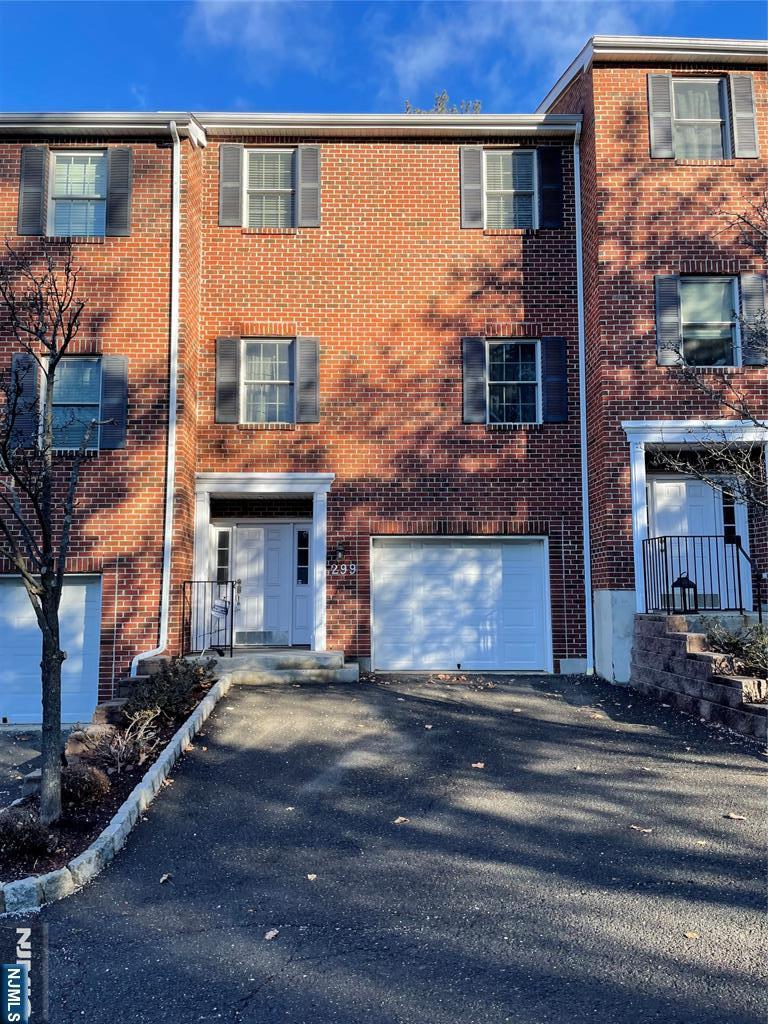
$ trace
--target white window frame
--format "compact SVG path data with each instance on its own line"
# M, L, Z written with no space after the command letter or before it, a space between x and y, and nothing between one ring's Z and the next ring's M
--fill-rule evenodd
M742 350L739 316L740 302L739 279L737 275L699 275L685 274L679 276L678 287L678 297L680 316L680 353L683 358L683 365L695 367L716 369L737 368L741 366ZM722 327L730 325L733 331L733 339L732 362L723 364L710 364L688 363L685 359L685 329L686 323L683 319L682 306L682 284L686 281L694 281L698 283L719 282L729 279L731 287L733 315L731 321L697 321L687 322L688 327Z
M262 225L252 225L249 221L249 197L250 193L261 194L288 194L292 197L291 208L291 222L288 228L296 227L297 215L297 147L251 147L245 149L243 164L243 192L242 223L246 228L256 230L286 230L286 228L272 228ZM292 179L292 185L290 189L281 188L275 189L250 189L248 184L249 180L249 165L251 153L286 153L292 155L291 175Z
M483 225L485 230L537 230L539 226L539 172L537 150L532 148L519 149L514 147L483 148L482 179ZM532 226L528 228L501 228L489 226L487 218L487 154L500 153L531 153L533 158L533 186L532 201L533 209ZM507 195L528 194L526 190L510 190L494 190L493 194Z
M48 155L48 178L47 201L46 233L47 237L81 237L69 235L58 235L54 234L55 222L55 202L60 201L71 201L86 200L103 202L105 207L105 228L104 233L89 237L106 237L106 207L108 195L108 152L104 149L62 149L50 151ZM56 196L54 191L55 175L55 164L58 156L101 156L107 161L107 189L103 196Z
M296 424L296 357L295 338L275 337L249 337L241 339L240 364L240 423L246 425L268 426L273 425ZM291 420L277 420L273 421L259 420L252 421L245 418L246 402L246 384L288 384L292 387ZM252 342L263 343L276 343L288 346L293 379L257 380L246 380L245 371L246 362L245 353L247 344Z
M683 160L711 159L715 160L720 159L724 160L732 158L731 147L731 137L728 99L725 80L722 76L712 77L700 76L692 77L681 75L673 75L671 88L672 100L673 150L675 145L675 127L678 122L682 124L717 124L721 127L723 154L720 158L713 157L707 158L679 157ZM680 81L687 82L717 82L721 116L717 119L695 118L683 118L677 116L676 105L675 83Z
M101 354L85 353L81 355L68 355L62 356L59 365L66 360L89 359L97 361L99 366L99 388L98 413L96 418L98 422L90 444L86 447L85 452L97 452L101 450L102 391L102 378L103 370ZM45 403L41 401L39 415L39 439L41 445L43 438ZM45 394L47 364L48 360L44 360L41 367L41 394ZM86 406L91 406L97 403L54 402L51 395L52 408L58 405L71 407L79 405ZM70 446L61 446L53 444L51 449L56 452L70 452L77 451L80 449Z
M485 338L486 349L485 356L486 371L485 376L486 398L486 425L494 427L503 426L519 426L539 424L543 423L541 358L541 339L523 338ZM518 345L531 344L535 345L536 365L536 420L506 421L491 421L490 416L490 390L492 384L517 383L535 383L520 381L490 381L490 350L492 346L501 344L514 344Z

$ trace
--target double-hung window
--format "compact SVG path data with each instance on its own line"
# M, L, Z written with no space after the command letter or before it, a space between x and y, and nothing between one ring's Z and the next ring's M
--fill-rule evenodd
M487 401L488 419L489 424L506 424L535 423L541 421L540 398L540 362L539 345L537 341L503 341L487 341L487 362L488 370L487 381L488 397Z
M245 339L243 343L242 364L242 421L246 423L291 423L295 421L294 376L294 346L292 340L260 339Z
M53 446L58 449L79 449L90 425L98 423L101 418L101 361L99 357L70 356L62 358L57 366L54 381L52 400L53 430ZM87 450L99 449L99 426L92 425L88 437Z
M722 159L728 155L727 104L724 79L716 78L672 78L673 117L673 136L674 154L677 159Z
M723 366L736 365L738 361L738 300L737 280L733 277L680 277L679 292L683 363L698 366Z
M502 150L490 149L484 152L485 227L489 229L537 228L537 177L535 150Z
M244 224L251 228L289 228L295 224L295 173L296 151L292 149L246 149L244 198L245 206Z
M104 236L106 232L106 219L108 176L107 152L103 151L76 152L72 151L53 151L51 155L49 178L48 234L54 236Z

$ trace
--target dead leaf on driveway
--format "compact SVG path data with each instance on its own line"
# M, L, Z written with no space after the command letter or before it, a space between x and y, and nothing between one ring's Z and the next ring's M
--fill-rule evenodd
M393 824L398 825L409 823L410 819L404 816L398 816L393 820Z
M628 827L631 829L640 832L644 834L649 834L653 832L653 828L648 828L633 824Z
M431 730L433 729L433 725L431 724L425 724L424 727L425 730Z
M287 811L294 811L296 807L292 806L288 806L284 809Z
M699 932L693 931L688 931L684 933L684 938L691 940L696 940L700 938Z
M265 940L270 941L274 940L279 934L279 930L275 928L272 928L265 933L264 938Z
M744 815L732 812L729 812L723 816L727 819L742 821L748 818Z
M312 882L316 881L317 877L317 874L313 873L309 873L311 874L307 874L307 879Z
M170 873L164 873L159 880L160 884L164 884L171 880L172 876Z
M512 709L514 713L522 713L523 711L523 709L519 707L516 707Z
M474 769L484 769L485 767L485 763L481 761L476 762L472 763L471 767Z

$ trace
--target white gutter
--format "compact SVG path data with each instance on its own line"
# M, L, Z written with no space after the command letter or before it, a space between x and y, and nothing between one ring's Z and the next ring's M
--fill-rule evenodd
M136 676L139 663L144 660L162 654L168 645L168 635L171 581L171 566L175 480L178 375L180 261L181 173L181 155L180 140L176 122L172 120L169 125L170 133L173 141L172 156L171 266L170 271L170 332L168 412L168 430L166 464L164 533L159 632L158 645L154 649L139 653L132 660L130 671L132 677Z
M591 563L591 551L587 446L586 354L583 246L580 159L580 127L576 132L573 143L575 210L578 345L579 383L580 437L582 518L582 533L584 568L585 623L586 629L586 672L591 675L594 671L594 638Z

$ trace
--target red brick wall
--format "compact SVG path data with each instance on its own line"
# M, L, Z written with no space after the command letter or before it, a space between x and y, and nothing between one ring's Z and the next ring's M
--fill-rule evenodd
M204 152L202 296L198 390L197 471L331 471L337 475L328 500L328 546L341 541L362 567L354 587L329 578L328 644L362 656L369 652L368 537L377 532L545 533L550 536L555 658L584 656L584 637L580 535L576 304L571 148L565 144L566 222L558 230L487 232L459 228L459 142L438 141L352 141L322 140L322 227L260 232L218 226L218 143L212 139ZM494 430L462 424L460 337L473 333L530 337L554 334L568 338L571 377L569 423ZM278 429L214 424L215 337L229 335L318 336L321 350L321 423ZM253 138L248 144L275 142Z
M87 302L80 335L72 351L127 355L129 385L127 442L125 449L102 452L86 461L83 469L69 571L102 573L101 699L109 698L112 678L124 675L134 654L157 643L167 414L169 301L170 147L145 141L120 140L134 149L134 173L131 236L92 240L73 246L75 261L81 272L79 294ZM40 252L41 238L16 236L20 142L4 140L0 146L0 235L25 254ZM1 325L0 367L7 368L13 348L6 324ZM75 148L102 148L110 145L101 139L82 139ZM73 142L50 139L49 144L58 148L73 146ZM9 572L11 566L0 564L1 572Z
M629 449L621 420L727 418L736 415L722 404L705 401L699 390L681 385L669 369L657 366L654 309L654 274L765 271L755 253L739 245L733 231L728 231L722 211L738 211L765 192L768 180L765 160L681 161L650 158L647 101L647 73L653 69L691 74L693 67L636 67L599 64L574 82L552 111L585 112L582 174L585 221L589 459L593 580L595 589L621 589L634 587L629 459ZM768 415L768 374L764 368L750 367L731 371L712 371L712 378L724 377L748 394L760 416ZM758 130L763 155L768 148L768 102L766 73L753 70L758 108ZM705 74L723 74L735 69L707 68Z

